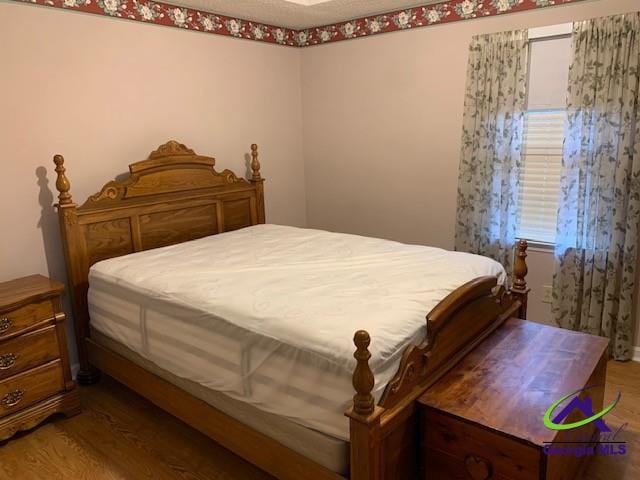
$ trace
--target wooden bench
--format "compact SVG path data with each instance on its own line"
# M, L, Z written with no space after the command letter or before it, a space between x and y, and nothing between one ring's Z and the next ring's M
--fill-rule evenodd
M590 446L589 444L559 443L593 438L598 431L594 422L573 430L555 430L544 425L543 416L552 404L561 398L582 388L591 387L579 394L579 398L590 397L595 414L602 410L607 359L607 339L511 318L425 393L419 401L422 412L422 476L423 480L460 479L485 480L519 480L574 479L592 456L547 455L544 446ZM577 408L562 423L575 422L586 417ZM567 399L552 413L557 416L571 400Z

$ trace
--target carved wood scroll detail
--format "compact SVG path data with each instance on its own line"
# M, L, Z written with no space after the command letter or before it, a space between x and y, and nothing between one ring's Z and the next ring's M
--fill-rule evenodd
M120 199L124 196L126 186L124 182L111 181L104 186L101 191L95 194L90 196L90 202L99 202L102 200L109 199L113 200Z
M160 146L150 154L146 160L131 164L129 168L129 176L122 180L109 181L99 192L91 196L81 208L102 207L125 200L161 194L168 194L207 188L237 184L247 184L246 180L238 177L230 170L226 169L220 173L214 169L215 158L197 155L193 150L172 140Z
M157 159L162 158L168 156L177 156L181 155L190 156L195 155L195 151L191 149L180 143L174 140L171 140L160 146L158 148L150 153L148 157L150 159Z

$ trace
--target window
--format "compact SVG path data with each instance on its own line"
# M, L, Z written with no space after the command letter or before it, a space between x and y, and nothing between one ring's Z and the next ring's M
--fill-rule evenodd
M520 237L545 243L555 243L558 198L560 191L560 181L564 132L564 123L567 111L563 109L550 109L548 110L528 110L525 117L523 156L523 168L521 172L518 224Z
M520 182L518 221L518 237L541 243L553 244L555 242L558 199L560 191L560 180L566 111L566 95L571 54L571 42L566 25L546 28L536 36L535 29L530 30L530 56L527 109L525 120L522 153L523 167L521 171Z

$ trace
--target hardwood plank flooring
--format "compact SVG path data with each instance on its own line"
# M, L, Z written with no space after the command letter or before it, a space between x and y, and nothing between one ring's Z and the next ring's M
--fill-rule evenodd
M21 434L0 445L0 479L25 480L85 479L89 480L186 479L190 480L237 479L266 480L272 478L111 379L103 378L98 385L81 389L83 412L75 418L54 418L33 431ZM619 391L623 394L620 404L606 419L610 426L628 423L623 436L629 451L626 456L594 457L583 480L630 480L640 478L640 363L609 362L608 373L605 401L610 401Z
M616 408L605 417L606 424L613 428L628 423L619 439L627 442L628 454L623 456L598 456L593 459L583 480L631 480L640 479L640 362L629 362L625 363L610 361L607 368L607 378L605 394L605 405L609 404L620 391L622 397Z
M97 385L80 389L83 408L82 414L72 418L55 417L35 430L18 435L0 447L0 479L25 480L85 479L98 480L133 480L142 479L167 480L182 479L186 480L267 479L272 478L243 460L110 378L104 376Z

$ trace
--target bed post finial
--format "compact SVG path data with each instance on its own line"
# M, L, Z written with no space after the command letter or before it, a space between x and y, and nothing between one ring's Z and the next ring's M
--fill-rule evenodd
M526 262L528 242L522 239L517 242L513 270L514 279L513 284L514 288L518 290L527 290L526 276L528 272L528 268Z
M62 155L56 154L53 159L56 166L55 170L57 174L56 187L59 193L59 205L68 205L73 203L71 195L69 192L70 190L70 183L68 179L65 174L66 170L64 166L64 158Z
M262 180L260 172L260 163L258 159L258 148L257 144L251 144L251 158L252 156L251 164L252 176L251 180L255 182L256 181L260 181Z
M260 225L265 223L265 215L264 192L264 180L261 176L260 171L260 163L258 159L258 148L257 144L251 144L251 161L250 166L252 171L251 182L255 187L257 200L257 221Z
M511 289L512 294L519 298L521 305L519 313L519 318L526 319L528 293L530 290L527 285L526 278L528 271L526 260L527 255L528 243L525 239L521 239L517 242L513 268L513 283Z
M357 393L353 398L353 412L359 415L367 416L373 413L374 409L374 398L371 393L374 386L374 376L368 363L371 356L368 347L370 344L370 338L369 333L363 330L358 330L354 336L354 343L357 349L353 356L357 359L357 364L353 374L352 383Z
M365 330L358 330L354 336L354 342L356 349L354 356L357 361L352 380L355 389L357 393L353 398L353 406L345 415L350 418L350 436L351 480L381 480L383 476L383 461L381 419L384 410L381 406L376 406L372 392L374 385L374 376L369 364L371 354L368 349L370 342L370 335Z

